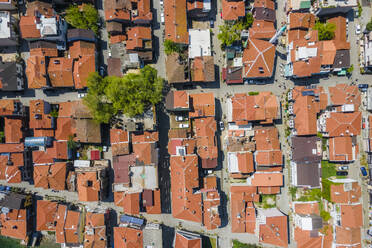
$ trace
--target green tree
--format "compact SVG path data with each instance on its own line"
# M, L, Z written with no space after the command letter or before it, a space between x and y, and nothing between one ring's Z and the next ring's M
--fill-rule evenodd
M330 22L324 23L317 21L314 28L316 30L318 30L318 38L320 41L325 40L331 40L333 39L335 35L336 25L333 23L328 23Z
M149 66L146 66L141 69L139 74L131 73L127 74L122 78L113 76L102 78L96 73L91 74L88 80L88 94L83 100L87 107L90 108L95 120L99 122L108 123L112 117L120 113L126 114L131 117L141 114L150 106L159 103L162 99L163 84L164 82L162 78L158 77L156 69Z
M254 19L253 15L251 14L253 13L248 12L244 19L244 29L248 29L252 26Z
M71 5L66 11L66 15L65 17L67 22L72 26L76 28L85 29L89 29L95 32L95 34L98 34L99 28L97 23L99 22L99 15L97 9L91 4L85 4L82 10L81 11L77 5Z
M233 240L233 248L258 248L260 247L254 244L248 244L242 243L237 240Z
M240 39L240 32L237 32L237 27L231 26L226 24L219 27L219 32L217 36L217 38L221 41L222 45L223 48L229 46L230 46L236 41Z
M348 68L346 69L348 70L346 70L348 74L351 74L353 72L354 68L353 64Z
M166 39L164 42L164 50L167 56L168 55L169 55L173 53L174 52L178 53L182 53L185 48L178 44L170 40Z
M372 17L370 21L370 22L367 23L366 28L368 31L372 31Z

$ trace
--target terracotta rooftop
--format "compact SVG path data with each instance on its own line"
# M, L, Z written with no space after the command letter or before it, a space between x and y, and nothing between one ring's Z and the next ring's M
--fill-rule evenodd
M147 41L151 41L152 36L151 35L151 29L150 27L136 26L135 27L131 27L127 29L127 35L128 37L126 45L126 49L131 50L141 49L145 49L145 42Z
M27 61L26 74L29 88L37 89L47 87L47 80L46 76L47 76L46 64L46 60L44 56L30 56Z
M125 213L134 215L139 214L140 210L140 193L134 193L118 192L114 192L114 201L116 206L122 207Z
M58 57L58 51L56 47L50 48L52 47L40 47L36 48L30 48L30 56L38 56L45 57L43 56L54 57Z
M270 9L275 10L275 2L271 0L255 0L253 6L253 8L262 7L262 8L266 8Z
M61 140L68 141L69 139L74 137L76 133L76 124L74 119L70 118L58 117L57 120L57 128L55 132L55 139L61 141Z
M86 87L87 87L87 80L89 76L91 73L96 71L95 62L96 64L95 55L82 55L80 59L74 63L74 74L73 74L75 86L76 89L82 89Z
M262 128L258 128L255 130L255 134L254 138L256 143L256 147L255 160L257 165L266 166L279 166L283 164L283 156L280 147L279 139L278 134L278 130L274 127L266 127Z
M361 103L361 94L357 86L353 85L341 84L337 84L336 86L332 87L328 87L329 94L330 100L330 104L334 106L348 104L354 104L356 110L358 109Z
M161 194L160 189L158 189L153 191L153 202L152 206L146 206L146 212L149 214L161 214Z
M19 24L21 36L24 39L34 39L41 38L41 34L40 29L37 29L37 24L41 23L40 22L40 19L34 16L21 16Z
M262 20L255 20L252 25L250 29L249 27L249 36L253 39L263 39L268 40L272 38L275 35L276 31L274 27L274 24L275 23Z
M190 155L186 156L170 156L171 178L172 209L172 214L174 218L192 221L202 223L202 203L201 194L193 194L193 189L199 187L198 159L196 155Z
M335 203L342 203L347 204L359 202L359 200L361 196L361 189L358 183L357 182L353 182L351 183L331 184L331 201Z
M99 177L98 179L98 174L95 170L90 172L86 172L78 173L77 176L77 184L76 182L79 199L81 201L99 201L100 199L100 195L101 187L101 183Z
M189 233L178 232L178 230L175 235L174 246L174 248L198 248L202 247L202 238L196 234L195 236L194 234L188 235Z
M65 188L65 184L67 173L67 164L64 162L57 162L51 165L43 165L35 166L34 169L34 186L36 187L40 187L45 189L64 190Z
M177 138L170 138L168 144L168 153L171 155L181 155L177 149L177 148L182 147L184 147L186 150L186 154L194 154L195 152L196 145L196 141L195 139Z
M288 247L288 217L280 212L279 210L275 209L267 209L265 210L260 210L259 216L260 215L266 216L266 220L264 224L259 224L259 242L265 243L281 247Z
M151 11L151 7L150 0L136 0L132 2L137 2L137 16L133 16L132 14L132 21L136 22L137 21L143 23L141 22L148 21L148 22L152 21L153 17L153 13Z
M361 243L361 230L358 226L358 228L349 228L340 226L336 226L336 243L340 245L344 245L348 247L350 247L350 245L356 245Z
M251 121L258 121L266 123L272 123L273 120L278 118L279 104L277 99L275 95L270 92L260 92L259 95L250 96L244 93L236 94L231 98L231 106L232 110L231 117L231 121L236 123L238 125L244 125Z
M170 40L176 43L189 44L189 36L187 26L186 0L165 0L164 3L165 28L165 39Z
M142 230L135 229L127 227L114 227L114 245L115 247L128 248L142 248L143 246L143 235Z
M20 101L18 100L5 99L1 99L0 102L0 116L13 116L20 112L18 112L15 106L18 105L16 106L20 105Z
M201 164L202 168L207 169L215 168L217 166L218 152L216 136L204 136L202 137L197 137L196 140L197 149L197 153L201 159Z
M112 21L116 20L123 21L130 21L130 11L126 9L109 9L105 11L105 20L108 21Z
M136 156L136 160L141 163L145 164L143 165L148 165L157 164L158 158L158 150L155 143L151 143L148 142L144 143L136 143L132 144L133 150L133 152Z
M38 200L37 203L37 211L36 226L36 230L39 231L55 231L56 227L54 223L55 219L55 215L57 211L57 206L58 206L57 202L53 202L45 200Z
M24 158L23 153L11 153L10 156L10 160L13 164L12 165L8 165L8 157L9 156L5 155L0 156L0 180L6 180L6 182L11 183L20 183L22 179L22 173L20 167L24 167ZM4 145L11 146L10 144L6 144ZM19 144L22 145L23 147L23 144Z
M35 1L27 4L26 16L36 16L41 15L48 16L52 16L55 14L51 3L48 3L39 1ZM6 2L6 0L5 0L1 2Z
M5 143L20 143L23 138L23 124L21 119L16 119L4 118L5 125L4 127Z
M189 94L185 91L170 91L167 96L166 101L166 105L167 109L174 110L181 109L185 109L185 110L189 109L190 106L189 101Z
M197 94L190 94L190 105L192 106L192 110L188 113L190 118L205 117L210 116L215 116L215 101L214 94L212 93L201 93Z
M246 174L254 172L254 165L253 156L252 152L229 152L227 157L232 159L230 165L230 160L228 160L229 162L229 172L234 178L241 177L247 177L247 175L243 175L241 174ZM236 159L237 165L235 162Z
M319 214L319 203L317 202L293 202L293 208L295 213L298 214L304 215L315 214Z
M283 186L283 174L279 172L268 173L264 172L255 172L249 179L252 186Z
M129 136L128 132L121 129L111 129L110 132L110 141L112 149L112 152L113 156L124 155L129 154Z
M51 111L49 103L39 99L40 100L30 100L30 105L29 110L30 108L30 122L29 124L30 128L37 129L51 129L52 127L52 122L50 112Z
M341 225L346 228L359 228L363 226L363 217L362 204L358 204L354 205L341 205L340 209L341 217Z
M5 214L1 212L0 219L2 227L0 229L0 233L2 236L9 237L21 240L26 240L29 231L28 228L29 225L27 215L27 210L25 209L11 209L9 213Z
M327 133L329 137L342 136L355 136L360 134L361 128L361 120L362 116L361 112L345 113L343 113L331 112L329 118L326 119L326 126L325 130Z
M315 15L314 15L311 13L292 12L290 13L289 14L289 25L288 29L306 29L313 28L315 25Z
M243 76L245 78L268 78L273 75L275 55L275 46L267 41L255 39L250 39L249 37L248 42L248 46L244 49L243 58L244 69Z
M353 144L352 137L348 136L344 137L334 137L330 138L328 142L329 146L329 159L330 161L339 162L350 162L355 160L358 153L358 149L357 144Z
M159 133L156 131L152 132L148 131L146 131L141 134L138 134L132 133L131 137L132 139L132 143L136 143L151 142L157 142L159 139Z
M214 82L215 80L215 72L214 57L212 56L204 56L200 57L195 57L192 63L191 68L191 73L192 81L197 82Z
M74 86L73 73L73 59L69 58L51 58L49 62L48 69L48 73L50 81L52 87L72 87Z
M222 0L222 19L226 21L233 21L245 16L245 5L244 1L238 0L240 1L232 1Z
M84 244L84 248L103 248L107 247L107 238L106 233L105 218L105 214L101 213L96 213L88 212L86 215L85 227Z

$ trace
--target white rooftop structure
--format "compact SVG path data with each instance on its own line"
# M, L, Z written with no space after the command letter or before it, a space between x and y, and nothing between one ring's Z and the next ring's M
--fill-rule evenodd
M90 167L91 161L89 160L75 160L74 163L74 167L85 168L86 168Z
M318 56L317 55L317 48L299 47L297 51L296 49L296 61L301 60L306 60L310 58Z
M372 111L372 89L370 86L367 91L367 109L368 111Z
M6 11L0 11L0 38L9 38L11 37L10 20L10 12Z
M147 189L154 190L158 188L158 171L157 166L151 166L145 165L147 166L132 166L130 167L131 179L132 187L134 190L139 189Z
M57 35L57 24L56 17L46 18L45 16L41 16L40 21L42 23L38 24L37 23L37 28L40 29L41 35L44 36L53 35Z
M210 30L208 29L204 30L196 29L190 29L189 32L189 38L190 42L189 49L189 58L193 58L201 56L211 56L211 49Z
M228 169L229 173L239 173L238 159L237 154L236 152L229 152L227 153Z

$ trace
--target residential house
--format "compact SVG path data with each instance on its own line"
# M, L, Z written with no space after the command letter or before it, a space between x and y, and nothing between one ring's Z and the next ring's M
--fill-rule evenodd
M202 198L200 193L194 193L194 191L200 187L199 182L198 163L198 159L196 155L189 155L185 156L171 156L170 160L171 178L172 209L172 214L174 218L191 221L202 223Z
M115 156L124 155L128 155L130 152L129 140L129 136L128 131L127 131L120 129L111 129L110 132L110 141L112 149L112 155Z
M360 199L361 195L361 188L359 184L355 180L349 179L339 179L335 180L331 180L337 184L331 184L330 189L330 193L331 201L337 204L351 204L358 203Z
M256 143L255 162L256 170L260 170L264 171L266 170L270 170L270 167L280 167L276 169L280 171L283 164L283 155L280 148L279 135L278 131L276 127L271 126L269 127L255 128L255 134L254 139Z
M250 122L258 122L262 124L268 124L272 123L275 119L280 119L280 113L279 102L276 97L270 92L261 92L257 95L248 95L243 93L239 94L235 94L232 98L227 98L227 105L228 109L227 118L229 123L234 123L239 126L247 125Z
M230 174L230 177L237 178L245 178L249 176L249 174L254 172L254 164L253 153L249 151L244 151L240 152L227 152L228 170Z
M204 186L202 190L203 206L203 224L206 228L208 230L212 230L217 228L221 226L220 209L219 210L221 201L219 192L217 188L217 177L215 176L208 176L203 178L203 182Z
M169 91L169 92L166 97L165 102L165 106L168 111L172 111L177 112L179 111L182 112L190 111L190 101L189 94L185 91Z
M357 86L356 85L338 84L337 85L332 87L328 87L329 95L329 100L330 106L335 107L337 112L353 112L358 110L360 105L361 105L361 94ZM353 110L348 110L351 108L347 105L354 105ZM341 106L341 109L340 109L336 107Z
M36 222L36 230L44 232L45 231L55 231L56 229L56 221L55 223L57 213L58 205L59 205L57 202L45 200L38 200L36 206L37 204L37 208L36 217L37 215Z
M356 136L345 136L343 137L331 137L328 141L329 161L334 162L344 162L342 163L352 162L356 159L359 152Z
M248 44L243 53L243 57L242 61L244 66L243 73L243 78L251 80L256 79L271 78L273 74L274 69L275 55L275 46L271 43L267 41L258 39L248 38Z
M270 209L258 209L257 214L257 219L259 231L259 242L269 244L280 247L288 247L288 216L285 215L276 208L272 208Z
M255 19L252 24L252 25L249 29L249 37L253 39L256 39L269 40L276 34L276 30L273 22L263 20L259 20Z
M139 248L143 247L143 231L139 229L132 228L130 227L120 226L118 227L114 227L114 247L120 247L127 248L131 247L135 248Z
M91 167L86 167L85 165L80 167L76 161L74 162L75 172L77 176L77 182L76 182L79 199L81 201L100 201L104 200L107 196L108 188L108 172L109 162L104 160L99 160L91 162Z
M65 205L58 204L58 206L55 217L56 232L56 243L62 244L66 246L73 247L80 247L83 243L83 235L84 227L80 228L83 223L83 214L79 211L73 210L69 210L67 206Z
M186 0L178 0L180 1L172 0L164 0L164 7L165 29L165 40L170 40L176 43L185 45L189 45L189 37L187 21L187 7Z
M360 134L361 128L361 112L344 113L336 112L331 112L326 115L325 121L325 125L321 125L321 131L325 137L348 136L355 136Z
M1 19L0 26L1 24L0 30L1 28L0 37L0 47L2 47L8 49L12 47L15 47L18 43L17 38L18 40L18 35L16 31L17 25L17 21L10 11L2 11L0 7L0 21Z
M302 86L296 86L289 92L288 97L289 100L294 101L294 103L289 105L289 114L293 115L294 127L292 133L298 136L311 135L317 135L317 121L318 115L322 111L326 109L328 101L328 95L324 92L322 87L308 89Z
M194 120L195 134L196 139L197 153L201 160L201 165L203 169L211 169L217 167L218 151L216 137L215 135L217 128L216 120L212 117L207 117L205 118L198 118Z
M287 12L309 12L311 5L311 1L309 0L288 0L286 6Z
M67 175L67 163L65 162L57 162L50 165L44 165L34 166L34 186L36 187L40 187L45 189L64 190L65 190L66 179Z
M176 231L173 242L173 247L176 248L186 248L193 247L197 248L202 247L202 239L201 235L183 230L176 230Z
M249 186L231 186L230 190L231 218L231 232L236 233L249 233L254 234L256 227L256 210L254 207L253 202L259 202L259 196L257 192L257 187Z
M320 181L321 173L320 162L322 158L322 141L316 136L294 136L291 140L292 153L291 166L291 174L292 184L297 187L313 188L320 187Z
M170 84L182 83L186 83L190 81L191 76L188 69L188 61L183 60L181 56L177 53L172 53L166 57L166 61L165 61L167 80Z
M20 91L24 89L24 79L25 81L23 70L23 66L21 63L15 62L3 62L1 58L0 61L0 87L2 91ZM0 42L1 44L1 39Z
M200 93L196 94L190 94L191 111L189 113L189 117L191 118L206 117L210 117L208 116L214 117L215 115L215 101L214 94L212 93Z
M109 213L91 212L87 212L85 218L86 218L85 222L84 239L84 248L106 247L108 242L107 230L106 226L109 218Z
M212 56L203 56L199 57L195 57L192 61L190 75L191 73L191 81L196 82L214 82L215 80L215 72L214 57Z
M188 16L192 19L202 19L208 17L209 14L211 10L211 5L212 5L210 0L188 0L187 3L187 12Z
M271 0L255 0L254 2L252 11L254 19L258 21L267 21L275 23L276 19L275 10L275 2Z
M3 211L0 215L0 223L1 225L0 230L0 234L3 236L15 239L21 240L23 244L27 244L31 235L33 226L31 217L32 197L11 192L0 192L1 195L0 206L3 209L7 209L7 211Z
M240 67L231 67L223 68L222 71L222 78L226 83L227 84L242 84L243 82L243 77L242 79L243 71L243 67L239 66Z
M235 21L241 18L245 17L245 2L242 0L234 1L222 0L222 19L225 21Z
M251 186L258 187L258 193L261 194L278 194L280 193L280 189L284 184L283 175L281 172L275 171L273 172L255 172L251 177L247 178L247 185Z
M95 33L91 30L85 29L68 29L67 34L67 42L71 43L72 42L79 41L83 41L95 43L96 41Z

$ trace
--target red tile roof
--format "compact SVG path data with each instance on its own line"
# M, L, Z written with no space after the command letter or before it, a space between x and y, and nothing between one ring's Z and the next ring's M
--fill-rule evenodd
M356 110L358 109L361 103L361 94L357 86L353 85L341 84L337 84L336 86L332 87L328 87L330 99L330 104L335 106L339 105L348 104L354 104Z
M65 58L59 57L57 58L51 58L49 62L48 69L48 73L50 81L52 87L72 87L74 86L73 73L73 59L69 58Z
M125 213L135 215L135 214L139 214L140 210L139 208L140 206L140 193L134 193L118 192L114 192L114 199L115 205L123 208Z
M278 172L269 173L263 172L255 172L249 179L252 186L283 186L283 174Z
M64 162L57 162L57 163L50 165L44 165L34 166L34 186L36 187L40 187L46 189L63 190L65 189L65 183L67 172L67 164Z
M358 151L357 144L353 145L352 138L353 137L347 136L345 137L333 137L329 139L329 159L330 161L339 162L350 162L355 160L358 153Z
M100 199L99 196L101 190L101 185L99 177L98 179L98 174L95 170L90 172L86 172L78 173L77 176L77 189L80 202L81 201L97 201Z
M30 128L35 129L51 129L52 127L51 115L45 111L47 109L47 104L45 101L38 99L40 100L30 100L30 108L29 106L30 112L30 122L29 124Z
M331 201L335 203L344 203L346 204L359 202L359 198L361 197L361 188L357 182L353 182L351 183L331 184Z
M57 128L55 132L55 139L57 140L64 141L68 141L69 139L74 137L76 133L76 123L74 119L70 118L57 117Z
M341 215L341 225L346 228L359 228L363 226L363 213L362 204L357 204L353 205L341 205L340 211Z
M125 9L116 9L118 10L112 9L110 9L105 11L105 20L108 21L119 20L126 21L130 21L130 11Z
M53 202L45 200L38 200L37 203L37 211L36 226L36 230L39 231L55 231L56 227L54 223L55 219L55 215L57 211L57 206L58 206L57 202Z
M0 233L2 236L9 237L21 240L26 240L29 231L28 229L28 225L27 210L25 209L21 209L19 210L15 209L11 209L9 213L5 214L1 212L0 219L2 227L0 229Z
M15 111L15 104L20 102L19 100L5 99L0 99L0 116L13 116Z
M47 77L46 79L47 74L46 67L46 60L44 56L30 56L27 61L26 73L28 84L28 88L38 89L39 88L47 87Z
M326 119L326 126L325 130L327 133L329 137L342 136L355 136L360 134L361 128L361 123L362 117L361 112L345 113L341 113L331 112L329 118Z
M266 210L262 210L262 215L266 217L264 224L259 224L259 242L270 244L281 247L288 247L288 217L282 214L279 210L275 209L268 209Z
M218 228L221 224L221 219L219 213L220 200L220 196L217 190L210 190L212 191L208 191L205 195L205 197L203 200L204 211L203 218L203 224L206 228L208 230L212 230Z
M133 151L133 152L136 156L136 160L145 164L146 165L156 164L157 162L158 157L157 150L155 143L134 143L133 145L132 143Z
M121 155L125 155L129 154L129 136L128 132L121 129L111 129L110 132L110 141L112 149L112 155L115 156Z
M54 57L58 57L58 52L57 48L39 47L41 48L31 48L30 51L30 56L38 56L45 57L43 56Z
M95 44L90 42L82 41L75 41L70 45L69 49L69 53L71 58L75 59L79 59L84 56L96 55L95 54Z
M304 13L296 12L292 12L290 13L289 14L289 29L297 29L301 28L302 29L306 29L313 28L315 25L315 15L311 13Z
M11 183L20 183L22 179L22 175L20 167L24 167L24 160L23 153L11 153L10 156L10 161L14 164L12 165L8 165L8 156L4 155L0 156L0 180L6 180L6 182Z
M170 138L168 144L168 153L171 155L181 155L177 153L177 147L184 147L186 150L186 154L193 154L195 153L196 141L195 139L177 138Z
M271 0L255 0L253 6L253 8L257 8L259 7L275 10L275 2Z
M244 49L243 58L244 69L243 76L245 78L265 78L270 77L273 75L275 55L276 50L274 45L267 41L255 39L250 39L249 37L248 42L248 46Z
M222 19L226 21L232 21L237 20L241 17L244 17L245 15L245 6L244 1L241 0L237 1L232 1L222 0Z
M84 248L103 248L107 247L107 238L106 233L105 218L105 214L101 213L96 213L88 212L86 215L85 227L84 244Z
M23 124L21 119L16 119L4 118L5 125L4 128L5 142L8 143L20 143L23 137L23 132L22 127L23 129Z
M171 172L172 213L173 217L179 219L192 221L202 223L202 213L201 208L202 203L201 194L193 194L193 189L199 187L198 160L197 155L189 155L187 156L171 156L170 160Z
M161 194L160 189L158 189L153 191L154 199L153 205L151 206L146 206L146 210L147 214L161 214Z
M177 231L175 235L174 248L198 248L202 247L202 238L200 237L194 237L187 235L183 235L182 233L178 232Z
M114 227L114 247L127 248L142 248L143 246L143 235L142 230L135 229L127 227Z
M74 78L75 88L78 89L82 89L86 87L87 87L87 80L90 74L96 71L95 60L95 55L85 55L87 56L82 55L80 59L74 63L74 75L73 73Z
M274 23L272 22L261 20L255 20L252 25L250 29L249 27L249 36L253 39L264 39L266 40L270 39L275 35L276 31L274 27Z
M41 34L40 29L37 29L37 24L40 23L40 19L34 16L21 16L19 25L21 34L21 37L25 39L31 39L40 38L41 36Z
M358 228L348 228L340 226L336 226L336 243L340 245L347 245L347 247L350 247L350 245L354 245L362 243L361 242L361 230L358 226Z
M129 50L144 49L145 47L145 42L147 41L151 41L152 36L151 35L151 29L150 27L136 26L135 27L131 27L127 29L127 34L128 38L126 44L126 49Z
M170 40L176 43L189 44L189 36L187 26L186 2L187 0L165 0L164 3L165 30L165 39Z
M151 11L151 7L150 0L137 0L133 2L137 2L137 16L133 15L132 16L132 21L152 21L153 17L153 15Z
M132 139L132 143L152 142L157 142L159 139L159 133L155 131L153 132L146 131L142 133L144 134L138 134L132 133L131 137Z
M215 116L215 101L214 94L212 93L200 93L198 94L190 94L190 105L192 106L192 110L189 113L189 117L192 118L202 117Z
M231 98L232 110L232 116L231 121L232 121L239 125L244 125L251 121L258 121L266 123L272 123L273 120L278 118L279 103L275 95L270 92L260 92L259 95L250 96L244 93L240 94L236 94Z

